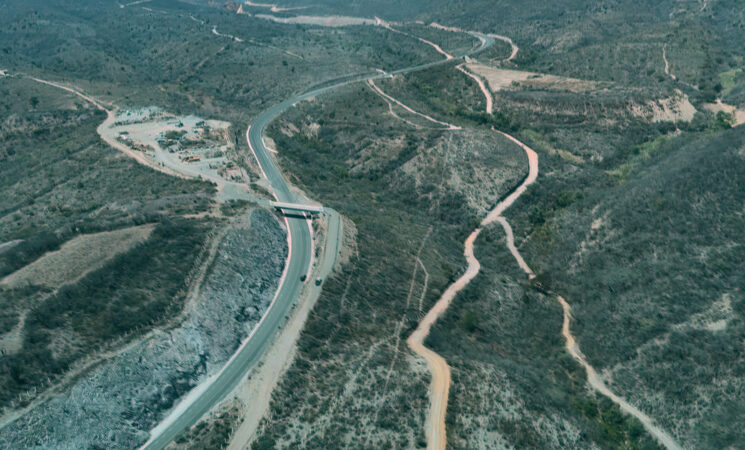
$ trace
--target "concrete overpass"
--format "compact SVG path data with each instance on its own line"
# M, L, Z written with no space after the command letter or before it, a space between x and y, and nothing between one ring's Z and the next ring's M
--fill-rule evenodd
M271 202L271 205L277 209L282 210L287 210L313 213L320 214L324 212L324 208L321 206L316 206L303 204L283 202Z
M304 283L299 280L301 276L308 273L311 262L312 240L306 218L292 217L288 218L288 232L291 237L285 276L279 287L272 302L259 323L255 326L250 335L217 374L211 379L212 383L202 383L192 398L182 400L166 419L151 431L150 440L141 448L145 450L162 450L176 437L195 423L232 392L256 365L269 347L273 338L299 296ZM375 73L352 78L344 77L274 105L260 114L246 131L246 138L257 160L262 172L269 182L278 199L289 203L272 202L274 208L318 213L324 211L323 207L290 203L294 198L287 183L263 142L263 134L268 124L294 105L346 85L370 79L382 79L394 75L422 70L452 61L445 59L397 70L387 74ZM483 39L480 47L467 53L474 54L494 45L494 38L483 34Z

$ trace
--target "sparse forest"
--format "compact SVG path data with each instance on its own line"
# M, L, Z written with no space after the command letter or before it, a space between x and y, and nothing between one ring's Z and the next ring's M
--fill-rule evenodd
M660 448L648 424L590 385L582 358L613 393L643 413L682 448L735 448L745 441L742 343L745 339L742 242L745 147L745 10L737 0L664 1L410 0L288 0L275 5L206 0L118 2L39 0L8 0L0 4L0 406L0 447L139 447L180 397L222 367L264 314L279 284L289 227L268 202L275 192L246 137L261 113L309 90L337 86L286 110L266 127L266 144L297 199L331 208L343 217L344 239L332 276L304 285L322 290L287 360L272 370L282 372L257 430L241 429L251 402L240 389L172 443L173 448L225 448L230 444L255 448L424 448L431 370L405 343L428 312L468 267L463 243L490 211L528 177L528 162L519 142L538 153L540 173L503 216L508 225L485 225L473 247L480 269L434 324L424 344L449 364L451 377L445 422L448 448ZM229 122L228 149L204 148L203 155L229 156L229 167L248 178L244 197L200 175L176 176L155 163L148 167L106 144L98 134L108 112L152 107L175 119L190 116ZM560 295L570 305L569 326L583 357L567 352ZM319 258L328 224L316 217L312 253ZM170 129L156 138L175 145L188 132ZM516 261L516 251L537 277L529 279ZM59 421L66 415L80 423L80 434ZM490 33L493 46L472 54ZM98 395L111 409L90 407ZM107 380L119 380L115 390L100 389ZM71 268L55 270L61 257Z

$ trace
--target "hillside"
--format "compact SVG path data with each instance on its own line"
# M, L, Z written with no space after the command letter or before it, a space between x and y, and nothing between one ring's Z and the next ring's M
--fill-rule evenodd
M659 1L409 0L288 0L282 3L158 0L128 2L8 0L0 8L0 447L17 448L353 448L736 448L745 441L742 343L745 338L742 243L745 148L745 11L736 0Z

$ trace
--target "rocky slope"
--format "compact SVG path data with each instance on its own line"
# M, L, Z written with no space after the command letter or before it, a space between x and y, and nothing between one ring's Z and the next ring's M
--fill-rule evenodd
M219 250L198 297L179 326L169 330L158 330L145 340L128 348L117 356L103 363L81 379L67 392L43 404L2 430L0 444L1 448L135 448L147 440L148 432L178 400L200 381L217 372L259 320L273 297L281 274L287 249L284 232L276 218L263 210L255 210L231 225L220 244Z

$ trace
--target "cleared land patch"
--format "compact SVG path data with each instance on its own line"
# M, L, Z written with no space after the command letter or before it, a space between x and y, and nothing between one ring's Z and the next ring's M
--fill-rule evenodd
M738 108L735 106L723 103L719 98L716 103L708 103L704 105L705 109L712 112L716 114L722 112L731 116L734 127L735 126L745 123L745 110Z
M0 281L0 285L10 288L17 288L32 284L53 288L67 282L76 280L85 274L101 267L109 260L121 253L148 239L154 228L154 224L149 224L117 230L83 235L72 239L66 243L58 250L46 254L32 263L9 275Z
M577 79L533 72L504 69L481 64L472 63L465 65L469 70L484 78L492 92L496 92L509 89L522 89L572 92L576 94L589 92L611 87L613 83ZM629 111L632 116L641 118L653 122L690 122L694 117L696 110L689 100L688 96L677 89L672 96L664 98L633 102L629 107ZM745 112L742 112L741 120L745 122ZM730 113L733 107L724 111Z
M230 123L216 120L204 120L195 116L176 117L155 107L146 108L120 111L99 130L103 138L114 146L121 144L137 152L142 154L144 163L155 169L195 178L202 177L220 185L229 182L240 182L248 180L248 174L227 157L235 147L230 137Z
M280 23L287 24L295 24L312 25L328 27L339 27L355 25L371 25L375 24L375 20L371 19L345 16L311 16L303 15L292 17L279 17L266 14L256 14L257 18L269 20Z
M651 100L641 104L636 104L632 106L631 111L632 115L646 119L652 122L690 122L694 117L696 110L694 106L689 102L688 96L677 90L674 95L670 97L656 100Z
M465 66L471 71L486 79L491 90L494 92L516 85L537 89L558 90L564 90L577 93L591 91L604 87L607 83L558 76L525 71L503 69L475 63L472 63Z

